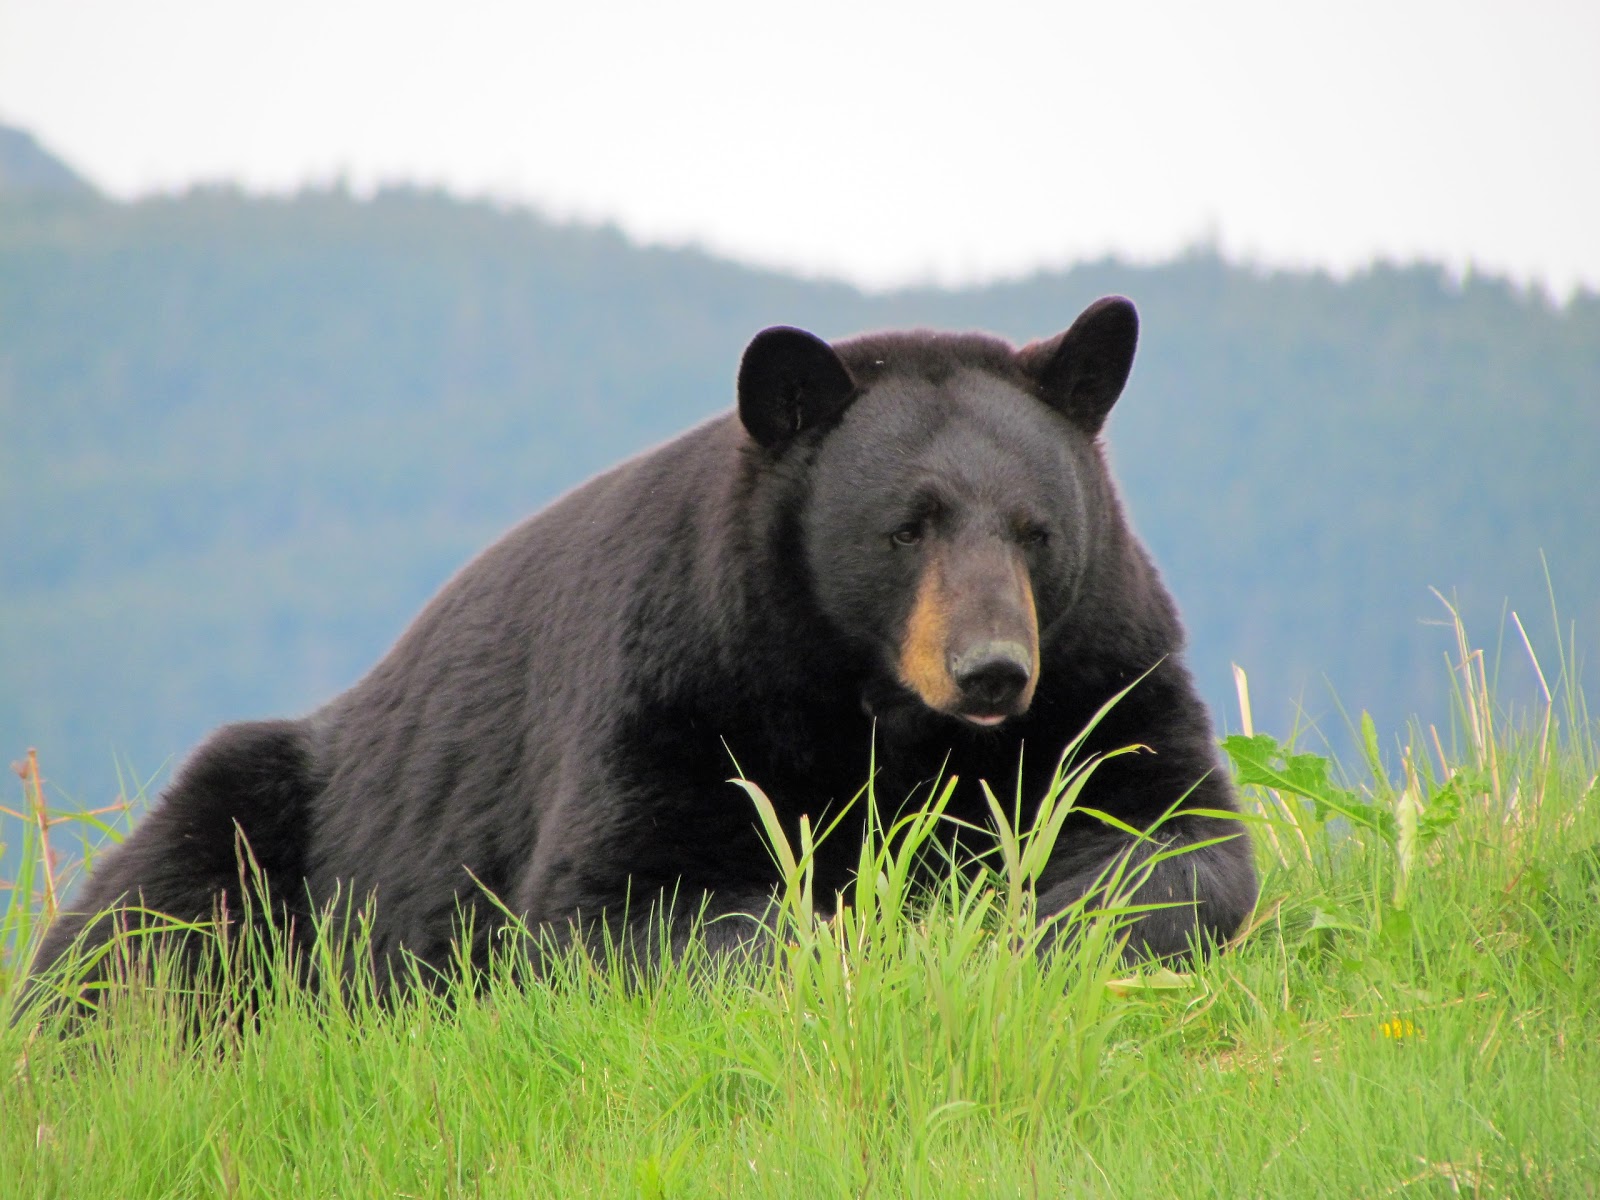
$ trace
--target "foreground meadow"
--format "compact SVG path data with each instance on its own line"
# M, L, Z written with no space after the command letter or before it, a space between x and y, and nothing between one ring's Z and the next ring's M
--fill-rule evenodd
M1600 758L1594 724L1563 662L1538 709L1514 719L1493 709L1480 656L1461 639L1457 729L1413 729L1386 740L1365 723L1363 762L1339 767L1248 730L1225 743L1253 818L1264 891L1254 920L1228 952L1186 973L1118 965L1116 912L1074 914L1070 949L1039 955L1027 883L1051 836L1050 822L1004 835L982 870L953 871L931 895L906 881L938 818L914 818L884 833L837 920L810 919L804 845L775 848L789 881L784 950L772 964L685 962L640 985L573 955L550 982L518 988L502 972L475 991L377 1005L363 988L317 995L276 987L245 1017L225 992L200 1012L162 980L100 996L103 1014L70 1028L27 1012L0 1031L0 1189L6 1196L1198 1196L1600 1196ZM26 945L56 897L38 833L50 819L30 775L21 790L28 832L0 946ZM0 1019L20 1004L20 951L7 962ZM1058 804L1072 803L1074 774L1066 772Z

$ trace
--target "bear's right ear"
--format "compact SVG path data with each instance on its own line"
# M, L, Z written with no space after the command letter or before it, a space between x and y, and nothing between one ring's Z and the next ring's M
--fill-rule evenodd
M803 330L782 326L765 329L754 338L744 353L738 373L738 411L741 422L758 444L768 449L776 449L804 431L841 413L855 396L856 385L836 352L824 341Z

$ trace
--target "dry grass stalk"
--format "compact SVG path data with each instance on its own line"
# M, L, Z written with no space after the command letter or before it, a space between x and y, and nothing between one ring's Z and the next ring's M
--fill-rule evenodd
M1311 847L1298 819L1296 810L1289 807L1299 802L1284 798L1277 790L1264 787L1260 789L1270 811L1267 820L1261 826L1279 863L1288 866L1288 861L1276 829L1280 821L1294 831L1303 851L1306 863L1310 863L1313 857ZM1242 733L1247 737L1254 736L1253 714L1246 671L1235 662L1232 668L1238 699Z
M53 823L49 817L44 798L36 748L30 747L24 760L13 764L13 769L22 780L26 813L20 814L8 809L0 809L9 815L33 824L40 839L40 861L42 865L45 892L43 917L47 922L53 919L59 908L56 880L56 857L50 845L50 828Z

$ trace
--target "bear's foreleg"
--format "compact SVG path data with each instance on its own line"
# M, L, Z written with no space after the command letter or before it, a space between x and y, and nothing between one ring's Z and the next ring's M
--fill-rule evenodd
M593 919L580 912L565 918L543 920L531 932L530 960L536 976L548 975L554 960L568 953L578 943L596 961L616 961L637 974L650 975L666 963L681 961L693 945L696 954L708 957L762 958L771 953L779 900L773 892L690 892L679 889L672 893L658 893L647 901L618 902Z
M1038 914L1047 920L1087 896L1087 910L1129 908L1145 909L1131 918L1125 956L1130 960L1185 960L1223 945L1240 929L1254 908L1258 890L1250 841L1241 822L1180 812L1155 826L1141 840L1086 816L1068 823L1042 879L1038 897Z

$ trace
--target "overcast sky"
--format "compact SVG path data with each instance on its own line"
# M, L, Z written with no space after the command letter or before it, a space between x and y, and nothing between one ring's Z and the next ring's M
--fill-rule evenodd
M1172 0L1059 4L709 0L561 4L475 0L0 0L0 120L25 127L101 185L123 196L223 179L275 190L342 176L358 189L402 179L534 203L555 214L614 220L645 240L699 243L740 258L878 285L990 278L1110 252L1150 260L1205 239L1234 256L1272 264L1353 267L1375 256L1430 259L1544 281L1558 296L1600 278L1600 0L1263 2Z

